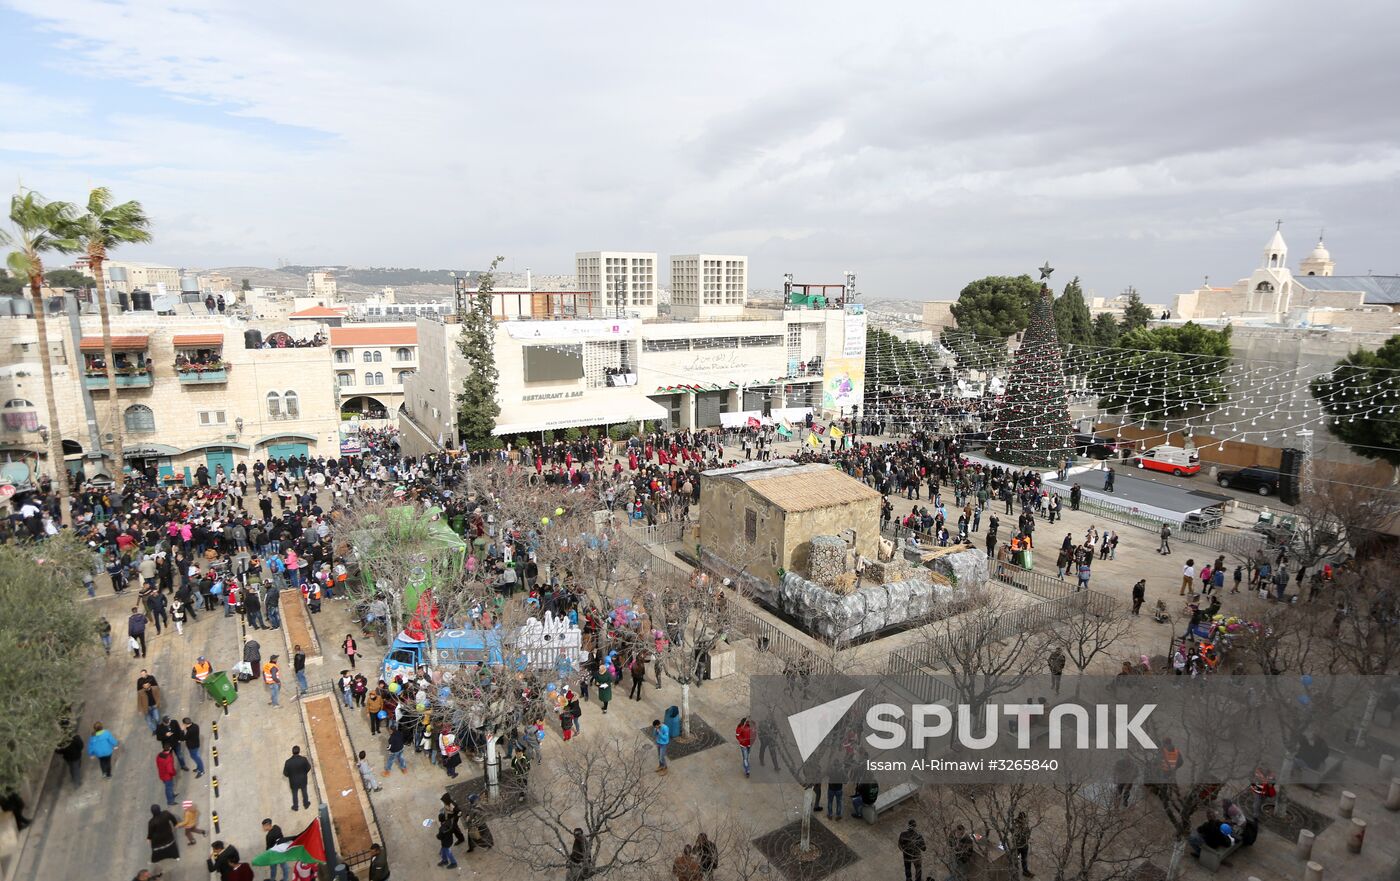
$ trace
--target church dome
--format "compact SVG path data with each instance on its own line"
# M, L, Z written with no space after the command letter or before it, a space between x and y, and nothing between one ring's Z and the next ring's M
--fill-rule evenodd
M1330 253L1324 244L1322 239L1319 239L1316 245L1309 255L1311 260L1320 261L1330 261Z

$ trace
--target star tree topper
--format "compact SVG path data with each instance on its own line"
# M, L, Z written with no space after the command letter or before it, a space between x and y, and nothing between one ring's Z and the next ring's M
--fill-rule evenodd
M1043 266L1039 269L1041 281L1047 281L1054 270L1047 260Z

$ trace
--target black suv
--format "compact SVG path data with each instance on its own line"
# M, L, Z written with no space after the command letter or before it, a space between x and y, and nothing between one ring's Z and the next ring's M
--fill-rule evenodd
M1119 443L1116 439L1096 436L1088 434L1076 433L1072 439L1072 447L1076 455L1085 456L1101 460L1118 457Z
M1280 490L1281 474L1277 469L1260 466L1251 466L1242 469L1222 470L1217 473L1217 482L1219 486L1247 491L1254 491L1263 496L1276 495Z

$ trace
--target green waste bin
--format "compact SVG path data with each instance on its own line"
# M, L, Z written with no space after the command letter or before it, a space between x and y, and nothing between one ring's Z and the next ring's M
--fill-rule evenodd
M217 703L230 705L237 701L238 695L235 685L226 671L213 672L204 682L203 686L209 694Z

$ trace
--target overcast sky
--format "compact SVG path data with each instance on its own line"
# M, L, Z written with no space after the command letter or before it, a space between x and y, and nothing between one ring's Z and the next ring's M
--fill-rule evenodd
M1390 2L962 3L432 3L0 0L7 55L0 77L0 173L51 198L79 200L93 183L144 202L155 220L156 241L125 256L187 266L311 263L469 268L506 254L509 269L571 274L575 250L634 250L749 254L753 287L777 287L785 270L805 281L837 281L851 268L867 296L949 298L976 276L1027 271L1049 258L1060 284L1076 273L1100 296L1132 286L1159 302L1202 281L1229 283L1256 265L1276 219L1282 217L1294 267L1324 226L1339 273L1400 272L1400 115L1393 111L1400 84L1400 4Z

